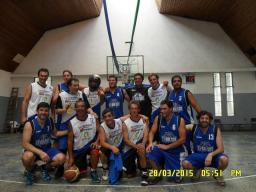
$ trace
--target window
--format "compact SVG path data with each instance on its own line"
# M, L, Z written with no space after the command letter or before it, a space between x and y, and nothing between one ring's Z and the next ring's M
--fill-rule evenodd
M47 85L51 85L51 77L48 77L47 81L46 82ZM34 82L38 82L39 78L37 77L35 77L34 80Z
M228 72L230 73L225 73L226 87L226 92L227 108L227 115L230 116L234 116L234 107L233 92L233 82L232 73Z
M213 82L214 94L214 98L215 112L215 116L222 116L222 111L221 94L221 86L220 73L214 73L213 76Z

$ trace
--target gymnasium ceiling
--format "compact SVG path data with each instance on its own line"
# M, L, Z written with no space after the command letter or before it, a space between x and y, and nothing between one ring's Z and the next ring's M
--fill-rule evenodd
M102 4L102 0L0 0L0 69L11 72L13 72L19 64L13 61L13 59L18 53L24 56L26 56L43 34L45 31L66 25L79 21L99 16Z
M249 59L256 65L256 0L156 0L158 7L160 13L173 15L202 20L215 22L219 23L224 30L233 40L240 48Z
M93 18L99 16L102 4L102 0L0 0L0 69L7 71L13 72L19 64L12 59L18 54L26 56L43 34L45 31L86 19ZM180 16L190 18L215 22L219 23L224 30L234 41L251 61L256 65L256 0L156 0L160 13Z

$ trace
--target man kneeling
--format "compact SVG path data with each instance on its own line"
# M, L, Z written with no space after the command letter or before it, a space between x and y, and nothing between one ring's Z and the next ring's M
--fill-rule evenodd
M68 139L68 152L69 156L68 167L71 167L74 163L78 167L81 173L87 170L87 155L90 155L90 163L91 169L90 173L91 177L93 183L99 183L100 181L96 171L97 166L99 158L99 148L98 144L97 135L99 127L99 123L97 119L92 115L87 113L87 109L84 101L81 99L76 101L75 105L76 115L70 122L69 126Z
M23 133L22 144L24 151L22 158L23 165L26 169L26 185L32 185L34 180L34 176L33 169L36 161L40 160L46 163L41 166L42 177L44 181L50 181L51 179L46 168L46 164L50 164L52 166L59 166L64 164L65 160L65 155L56 149L51 147L51 134L53 133L54 127L53 122L51 118L49 118L49 111L50 107L48 103L42 102L37 105L37 117L30 121L26 122Z
M183 169L195 169L193 179L199 178L198 169L201 169L205 167L213 167L217 169L214 173L214 177L220 185L224 186L225 182L222 176L222 172L228 165L228 159L227 155L223 154L224 148L220 129L211 124L212 118L213 120L212 114L206 111L201 111L198 116L199 125L195 125L187 126L187 129L192 131L193 138L192 138L194 153L188 156L183 162Z

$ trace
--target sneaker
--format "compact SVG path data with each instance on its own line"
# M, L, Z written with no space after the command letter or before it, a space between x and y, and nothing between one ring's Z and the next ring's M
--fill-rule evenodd
M96 170L92 171L90 173L91 178L93 183L100 183L100 179L99 178Z
M57 167L55 174L55 178L61 178L63 176L64 172L64 166L61 166Z
M194 182L199 181L201 174L201 169L194 169L193 172L193 176L191 177L191 181Z
M26 185L33 185L34 181L34 175L32 171L26 171L25 177L26 181Z
M108 180L108 176L109 172L108 169L103 169L102 178L102 180L107 181Z
M218 184L218 185L222 186L226 186L224 185L226 184L223 176L214 176L213 176L215 180L216 178L216 180Z
M148 180L147 182L148 179L147 172L142 172L141 178L141 182L140 182L142 186L147 186L148 184Z
M161 181L162 179L162 177L152 177L148 179L148 184L150 185L154 185Z
M52 178L51 177L48 172L48 171L45 166L41 166L41 171L43 180L47 182L51 181Z

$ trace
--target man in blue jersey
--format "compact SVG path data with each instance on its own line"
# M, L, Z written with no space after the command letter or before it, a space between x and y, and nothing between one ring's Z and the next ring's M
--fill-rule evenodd
M187 129L191 131L194 151L194 153L188 156L183 162L183 169L195 169L194 173L195 175L192 179L196 179L196 175L201 176L197 172L198 169L202 169L205 167L213 167L217 169L212 174L219 184L223 186L226 184L222 176L222 171L226 169L228 165L228 157L224 153L224 147L221 133L220 129L211 123L213 118L211 113L205 111L201 111L197 116L199 124L192 126L194 125L187 126Z
M194 123L194 119L192 107L198 114L201 110L201 109L195 98L192 93L188 90L181 87L182 85L182 80L181 76L177 75L176 75L172 77L172 85L174 90L169 94L169 99L173 104L173 112L177 115L182 116L185 121L186 125ZM191 135L187 132L187 137L185 145L186 145L189 154L191 154L190 141Z
M51 179L46 168L46 164L51 164L51 166L59 166L64 164L65 160L65 155L56 149L51 147L51 134L53 134L54 126L53 122L51 118L49 118L49 111L50 107L48 103L42 102L37 105L37 117L27 122L26 122L23 133L22 144L24 151L22 158L23 165L26 169L26 185L32 185L34 180L34 176L33 169L36 161L39 160L43 161L45 164L41 166L41 170L44 181L50 181Z
M68 152L69 156L68 167L72 166L74 164L79 168L81 174L87 169L87 155L90 155L90 168L91 166L90 174L93 183L99 183L100 181L96 170L99 158L99 142L97 139L97 135L99 128L99 123L97 119L92 115L87 113L87 108L84 101L81 99L75 102L75 106L76 112L76 116L70 121L68 135Z
M105 97L104 96L104 90L100 87L101 81L101 79L99 75L94 74L89 77L88 84L89 87L84 88L83 92L84 92L87 97L87 98L92 109L97 115L100 120L101 112L101 106L104 102Z
M129 103L130 99L126 91L123 89L119 87L117 87L117 77L114 75L110 75L108 78L109 86L105 91L105 96L106 108L110 108L113 111L114 115L115 118L119 118L123 116L123 105L124 99L128 101Z
M181 168L181 161L185 158L186 154L184 144L186 137L186 132L184 119L175 115L172 110L173 106L171 102L167 100L163 100L160 104L160 110L161 114L155 118L154 122L149 133L149 143L146 149L147 153L148 152L147 156L150 162L150 164L153 170L159 170L163 168L168 172L172 171L172 173ZM152 185L157 184L161 179L160 175L156 177L150 177L148 182ZM171 177L169 179L173 180L178 183L181 182L182 178L175 174ZM156 139L158 144L153 144L154 137L158 138Z

